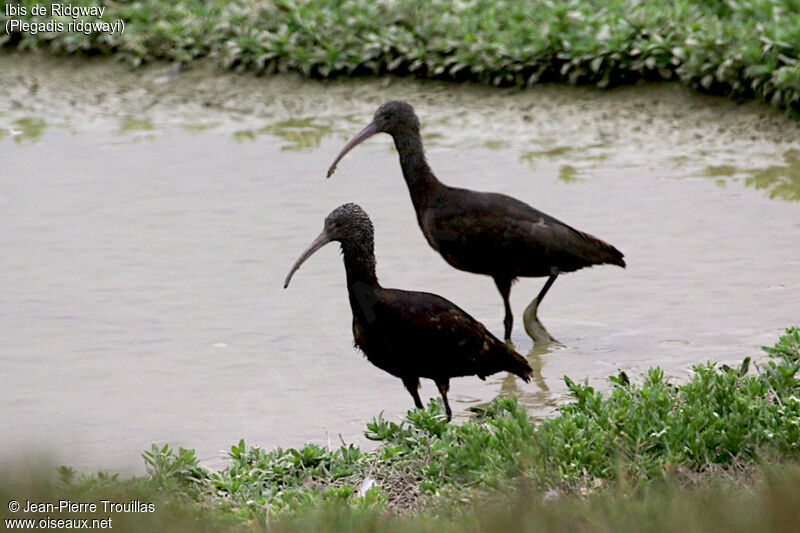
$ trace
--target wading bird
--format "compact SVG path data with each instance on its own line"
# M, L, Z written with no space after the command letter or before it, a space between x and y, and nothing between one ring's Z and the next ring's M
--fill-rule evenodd
M368 216L359 205L349 203L338 207L326 217L323 231L299 257L287 275L284 288L288 287L291 278L301 265L320 248L333 241L340 242L343 255L349 299L353 315L353 332L355 344L375 366L401 379L418 408L424 408L418 393L420 377L433 379L444 401L448 421L452 415L447 396L450 377L476 375L482 379L497 372L510 371L528 383L532 370L526 359L491 334L483 325L453 303L435 294L382 288L376 278L373 227Z
M369 137L382 132L392 136L398 152L403 175L408 186L419 225L427 241L451 266L464 271L492 276L503 299L505 310L505 339L510 342L513 320L509 299L511 284L519 277L548 277L542 289L527 307L523 316L526 331L535 342L554 342L537 317L538 306L559 274L570 272L589 266L607 263L625 267L624 255L613 246L593 236L578 230L514 198L503 194L475 191L447 186L438 180L426 161L420 133L420 125L412 106L402 101L391 101L380 106L369 124L346 144L328 170L328 178L334 173L337 164L351 149Z

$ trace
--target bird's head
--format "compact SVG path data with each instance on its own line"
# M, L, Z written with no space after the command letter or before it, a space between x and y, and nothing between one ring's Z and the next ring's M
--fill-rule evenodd
M419 121L411 105L403 101L390 101L381 105L376 111L371 122L347 143L337 156L328 171L327 177L331 176L334 172L337 164L351 149L370 137L378 133L387 133L393 136L405 132L414 132L418 134L420 130Z
M419 122L412 106L404 101L391 101L383 104L377 109L373 117L372 123L375 124L377 132L392 134L398 133L402 131L412 130L419 131Z
M361 242L369 243L368 249L371 250L374 237L374 230L370 219L366 212L358 205L353 203L346 203L333 210L325 219L323 231L299 257L285 278L284 288L288 287L291 278L301 265L318 250L330 242L337 241L341 243Z
M325 228L323 232L329 235L331 241L337 241L342 242L367 238L371 239L374 233L373 226L369 217L365 211L358 205L354 203L346 203L333 210L325 219Z

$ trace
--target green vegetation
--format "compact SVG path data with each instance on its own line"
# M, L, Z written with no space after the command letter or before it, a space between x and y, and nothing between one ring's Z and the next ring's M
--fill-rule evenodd
M500 398L477 410L475 418L459 424L447 424L439 402L434 401L424 410L411 410L399 424L379 417L367 425L366 437L381 442L378 448L367 453L350 444L332 450L312 444L299 449L266 450L240 442L230 449L230 464L219 472L199 465L193 450L154 446L145 456L147 475L123 481L112 475L79 476L70 468L60 467L58 480L32 481L21 476L17 483L0 485L1 498L36 501L121 499L158 502L157 513L123 516L122 527L131 530L199 527L211 531L258 527L276 531L313 530L339 531L362 530L401 531L484 530L572 531L577 523L588 531L641 531L644 523L653 531L777 531L797 524L800 509L800 328L789 328L773 347L764 348L770 359L753 369L749 357L737 368L709 363L696 366L690 381L678 387L667 382L659 368L650 371L641 385L631 384L624 372L610 379L614 386L607 394L565 378L574 399L556 417L535 424L513 398Z
M653 0L471 0L455 3L444 0L346 0L324 0L255 2L251 0L180 0L175 2L141 0L107 3L83 0L73 4L106 5L103 21L123 20L126 28L122 34L56 32L0 34L0 45L22 49L46 48L59 54L113 55L134 65L154 59L185 62L210 56L226 68L264 73L295 71L318 79L344 75L393 74L517 87L550 80L605 87L637 81L678 79L699 90L741 98L757 98L783 108L800 111L800 0L680 0L666 3ZM27 22L48 22L53 16L34 17L20 17ZM31 8L37 0L23 0L20 5ZM10 17L0 14L3 26Z
M746 489L731 479L719 478L689 486L676 483L658 484L639 490L623 484L585 495L554 496L535 492L525 488L501 494L480 503L463 505L460 512L440 512L436 514L398 514L372 507L351 507L324 502L296 513L273 517L262 513L259 523L241 521L232 514L208 505L195 503L182 498L179 494L132 481L96 480L92 483L74 483L69 486L36 478L13 486L4 481L0 492L3 502L0 519L33 517L40 518L43 514L7 513L5 502L23 495L37 502L58 501L65 498L78 502L92 501L100 505L100 500L155 502L154 513L120 513L112 515L113 532L181 532L204 533L268 531L277 533L306 531L333 532L424 532L428 533L489 532L608 532L711 533L794 532L800 520L800 470L795 467L765 467L753 473L753 479ZM70 514L48 513L52 518L103 516L105 515Z

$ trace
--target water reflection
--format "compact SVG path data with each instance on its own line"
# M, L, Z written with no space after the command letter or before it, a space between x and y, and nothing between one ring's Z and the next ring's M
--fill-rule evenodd
M40 137L46 127L46 123L44 120L36 118L23 118L14 121L13 125L8 131L17 143L30 142L36 142Z
M552 413L559 404L558 395L552 393L550 388L545 379L543 371L546 360L545 356L560 351L565 346L555 343L550 344L534 345L528 353L526 357L532 369L531 384L524 383L513 374L507 373L501 377L496 376L492 383L500 385L496 395L505 397L514 396L531 412L533 418L540 419ZM473 412L479 412L488 406L490 402L481 402L467 410ZM534 384L537 390L532 389Z
M553 148L545 150L531 151L526 154L526 157L531 160L537 158L545 157L550 158L563 156L570 153L575 151L576 149L572 147L564 146L558 146Z
M215 124L207 123L186 123L181 125L183 130L189 132L200 132L211 129L211 128L215 127Z
M761 190L765 190L771 199L781 199L791 201L800 201L800 150L790 150L784 153L784 165L775 165L750 171L751 176L745 180L745 185Z
M325 137L334 133L334 127L327 123L321 123L312 118L292 118L268 125L256 130L242 130L234 133L233 139L238 142L255 140L259 135L268 134L283 141L280 145L281 150L288 151L299 151L317 148Z
M546 149L525 151L519 157L519 161L533 167L544 167L555 162L568 161L573 164L563 164L557 167L557 181L568 184L581 182L585 179L581 175L583 170L592 168L590 161L600 161L608 159L607 144L593 144L582 147L573 147L561 145ZM487 142L486 146L492 148L503 148L502 143L492 144Z
M559 180L565 183L573 183L583 181L583 178L577 177L578 171L574 166L570 165L562 165L559 170Z
M729 177L733 176L741 170L736 167L731 165L712 165L714 166L709 166L704 170L704 175L710 177Z
M543 396L546 397L550 389L545 380L542 371L544 364L543 356L551 352L554 348L555 344L546 344L542 345L534 345L526 357L532 369L532 381L540 390L533 393L529 392L528 387L521 386L521 380L516 379L515 375L508 373L502 380L499 394L503 396L508 396L513 395L538 398Z
M150 131L154 129L153 123L150 119L137 117L129 115L124 117L121 121L119 133L123 134L133 132Z
M703 173L706 177L719 178L732 178L736 181L736 176L746 176L744 182L746 186L759 190L765 191L770 199L779 199L789 201L800 201L800 150L787 150L783 155L783 164L777 164L748 170L744 170L732 165L714 165L706 167ZM726 180L717 179L716 183L721 186L726 186Z
M483 143L487 148L495 150L496 149L504 149L508 147L508 142L501 140L488 140Z
M542 356L552 352L557 345L555 344L534 344L527 355L527 359L533 370L532 379L542 392L549 392L550 390L545 381L542 372L544 362Z

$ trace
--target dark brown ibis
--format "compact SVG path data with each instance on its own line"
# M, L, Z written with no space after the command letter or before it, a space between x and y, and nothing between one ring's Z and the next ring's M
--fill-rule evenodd
M346 144L328 170L328 177L332 176L338 162L354 147L369 137L382 132L391 135L397 149L404 178L408 186L419 225L428 243L452 266L464 271L492 276L503 299L505 310L505 339L510 341L513 319L509 298L512 283L519 277L549 277L540 292L527 307L523 316L526 330L536 343L554 341L536 317L538 306L560 273L570 272L589 266L608 263L625 267L624 255L613 246L589 234L580 231L512 197L503 194L475 191L448 186L439 181L427 163L420 134L420 124L412 106L402 101L391 101L380 106L369 124Z
M435 294L384 288L379 284L375 270L373 226L368 216L359 205L350 203L338 207L326 217L323 231L299 257L285 278L285 289L302 263L323 246L333 241L340 242L344 261L349 299L353 315L353 332L355 344L375 366L401 379L419 409L423 407L418 392L420 377L433 379L443 398L448 420L452 415L447 396L450 377L476 375L480 378L502 371L510 371L528 382L532 371L526 359L495 337L479 322L453 303Z

